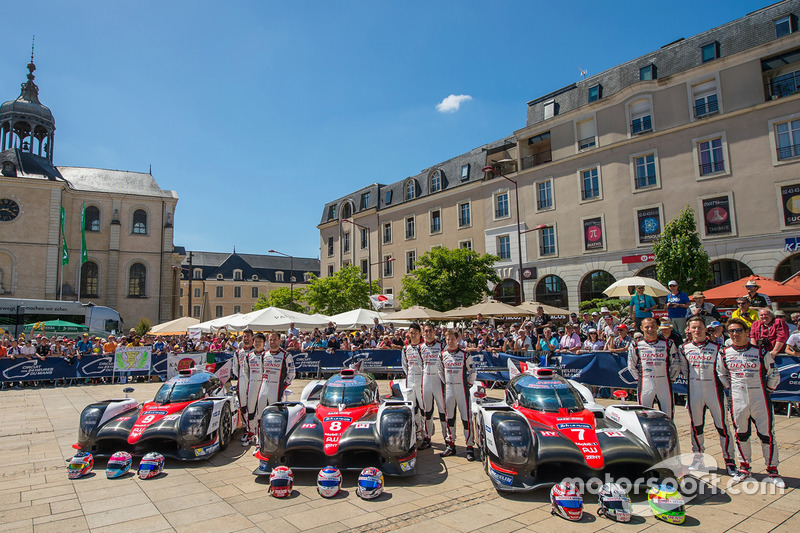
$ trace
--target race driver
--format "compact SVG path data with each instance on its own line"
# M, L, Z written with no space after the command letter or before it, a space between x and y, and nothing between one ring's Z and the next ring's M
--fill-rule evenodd
M426 434L422 411L423 401L422 391L423 375L423 365L421 351L421 329L418 323L412 323L409 327L408 331L409 335L409 342L405 344L401 350L401 364L406 377L406 386L413 391L414 401L415 405L414 410L417 435L417 441L422 441L422 445L426 448L430 446L430 439L426 439Z
M723 385L730 390L730 405L740 463L739 471L732 478L735 483L751 479L751 446L749 439L751 432L751 420L755 423L756 431L761 443L768 476L766 480L779 488L784 488L785 484L778 472L778 449L774 433L774 414L769 394L776 389L780 381L780 376L771 353L764 347L752 345L748 339L748 329L746 323L740 319L730 319L727 323L727 330L732 341L731 346L726 347L719 355L717 366L718 375Z
M630 344L628 355L628 368L633 377L638 381L638 399L640 404L647 407L653 407L657 398L659 404L659 408L672 419L673 413L672 381L680 374L680 363L677 356L677 346L669 339L657 338L658 324L655 318L649 317L642 319L641 326L643 337Z
M242 442L249 442L254 433L250 426L247 414L247 401L250 383L249 376L249 367L248 358L250 353L253 349L253 332L250 328L243 330L242 337L242 345L237 351L235 355L235 371L238 380L237 387L237 391L240 409L240 415L243 421L244 429L242 438Z
M446 347L441 356L440 375L445 387L445 408L447 420L446 447L440 456L445 457L456 454L455 435L456 407L463 425L466 444L466 457L468 461L475 461L473 432L471 426L471 398L470 389L476 378L476 369L474 365L472 355L465 352L459 347L459 332L455 329L448 329L445 335Z
M447 437L447 422L445 417L444 392L444 381L442 377L441 368L442 343L436 339L434 326L430 322L423 324L423 331L424 341L420 346L423 367L422 396L423 411L425 416L425 437L420 449L430 448L431 439L435 431L433 416L434 402L438 411L441 424L443 435Z
M256 442L257 416L257 409L259 401L259 396L263 374L263 358L265 350L265 343L266 339L263 333L258 332L253 337L253 349L248 353L247 360L247 378L248 384L246 396L246 417L245 422L248 429L245 435L248 438L242 440L242 446L247 447L252 443Z
M687 405L692 425L691 432L692 448L695 456L688 470L700 470L704 465L703 459L704 447L704 427L706 410L710 411L715 426L720 438L720 444L728 474L732 476L736 473L735 461L733 454L733 439L727 428L724 404L724 389L718 378L716 366L718 357L722 350L720 345L708 338L704 318L697 316L693 316L687 320L687 328L691 335L691 341L683 344L679 349L681 371L688 381L688 398Z
M270 405L283 400L284 393L287 387L293 380L295 376L295 368L292 355L280 347L280 334L276 332L271 332L268 337L269 349L262 354L262 379L259 392L256 414L259 419L264 410Z

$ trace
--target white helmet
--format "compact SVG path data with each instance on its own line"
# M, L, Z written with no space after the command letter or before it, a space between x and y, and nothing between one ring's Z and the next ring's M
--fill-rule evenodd
M332 466L328 466L320 470L317 480L317 490L320 495L326 498L331 498L335 496L339 493L342 483L342 476L338 468Z
M631 504L630 499L624 489L618 483L606 483L602 485L598 494L598 515L607 517L618 522L629 522L631 519Z

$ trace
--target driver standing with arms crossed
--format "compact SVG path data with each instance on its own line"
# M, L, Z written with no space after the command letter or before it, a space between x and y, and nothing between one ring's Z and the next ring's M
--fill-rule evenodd
M658 325L655 318L649 317L643 319L641 323L643 337L630 345L628 355L628 368L633 377L638 381L637 395L640 404L647 407L653 407L657 398L659 405L659 409L673 419L673 406L672 383L680 372L680 363L677 357L677 346L669 339L659 339L657 335Z

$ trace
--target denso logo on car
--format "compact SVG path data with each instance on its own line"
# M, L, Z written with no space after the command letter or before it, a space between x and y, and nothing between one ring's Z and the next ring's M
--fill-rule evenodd
M489 475L496 480L501 483L505 485L510 485L513 483L513 479L511 476L498 472L495 469L491 468L489 470Z

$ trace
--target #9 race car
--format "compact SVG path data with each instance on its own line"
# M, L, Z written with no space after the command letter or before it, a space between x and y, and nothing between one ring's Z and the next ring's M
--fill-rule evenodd
M627 478L632 483L653 476L644 474L647 470L680 453L677 429L671 419L659 410L623 403L605 408L595 402L590 390L583 385L554 374L553 368L535 368L512 377L505 391L505 401L492 403L476 400L473 404L473 420L476 436L476 444L481 454L485 471L498 491L526 491L557 483L568 477L604 479L607 474L613 479Z
M106 400L89 405L81 412L78 442L72 447L99 456L109 456L121 450L140 455L153 451L157 451L167 456L183 460L199 460L208 458L217 451L226 448L230 441L232 433L241 426L237 394L226 393L219 378L211 373L188 369L163 384L153 400L140 405L133 398L127 398L128 393L133 392L132 388L125 388L126 398Z
M327 380L312 381L303 390L300 402L278 402L265 409L259 423L259 448L255 454L260 463L253 473L257 475L269 475L275 466L284 465L294 470L318 470L327 466L335 466L341 470L360 471L366 467L376 467L385 474L395 476L410 476L415 474L416 460L416 446L413 403L402 399L383 399L379 397L377 383L369 376L349 368Z

